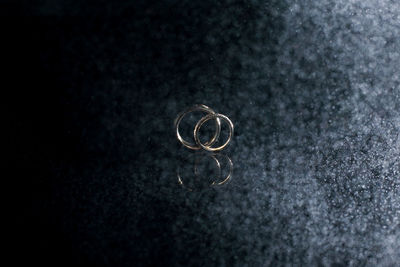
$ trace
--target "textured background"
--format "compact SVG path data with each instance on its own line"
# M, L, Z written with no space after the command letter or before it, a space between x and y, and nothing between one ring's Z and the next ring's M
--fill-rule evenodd
M123 266L266 266L271 265L378 266L396 266L400 261L400 3L393 0L222 1L126 1L119 3L112 1L5 1L1 13L8 36L9 69L16 70L16 76L11 76L20 108L13 110L11 145L16 152L8 166L30 182L20 194L33 195L28 204L22 201L23 218L16 223L22 230L20 246L31 252L33 259L50 264L55 260L69 264ZM235 138L226 153L234 162L234 176L226 185L188 192L178 185L176 171L186 154L174 138L172 123L178 112L194 103L203 103L230 117L235 125ZM19 15L17 19L3 15Z

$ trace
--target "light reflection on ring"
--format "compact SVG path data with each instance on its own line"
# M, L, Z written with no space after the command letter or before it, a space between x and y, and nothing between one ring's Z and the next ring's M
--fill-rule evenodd
M208 153L198 152L192 154L181 161L177 168L177 173L178 183L184 188L190 191L192 191L201 187L220 186L225 184L232 178L233 168L233 162L227 155L219 153ZM212 173L210 175L207 171Z

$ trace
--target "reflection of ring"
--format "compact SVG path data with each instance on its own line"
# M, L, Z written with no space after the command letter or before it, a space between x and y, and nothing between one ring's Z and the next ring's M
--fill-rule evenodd
M227 176L220 182L213 181L212 185L217 184L217 185L221 185L225 183L232 177L233 169L233 163L231 159L226 155L222 154L213 154L212 157L219 163L219 161L216 157L222 156L225 157L229 165L229 172ZM222 175L220 171L220 179ZM220 164L217 165L221 166L220 165Z
M205 105L200 104L202 105L196 105L189 108L180 113L175 120L175 125L176 135L179 141L186 147L190 149L196 150L201 149L201 147L198 143L197 145L191 143L187 141L182 138L179 132L179 126L181 121L185 115L191 112L196 111L202 111L211 114L215 114L215 113L212 109ZM210 146L215 143L219 136L221 127L220 124L220 119L216 117L216 131L214 135L211 139L211 140L205 143L205 146Z
M220 178L222 174L221 173L221 165L217 158L213 155L208 155L215 161L217 168L218 166L218 178ZM196 176L200 176L198 169L198 166L200 161L198 157L196 157L194 163L194 175ZM200 159L204 159L204 154L203 157Z
M218 176L209 186L223 185L224 184L231 179L233 171L233 164L230 158L227 156L223 154L198 154L194 156L201 156L200 160L199 161L197 157L194 161L194 173L193 173L196 178L200 177L201 175L198 170L198 165L200 161L210 157L214 160L218 169ZM227 175L222 179L222 173L221 166L220 157L225 157L226 161L229 166L229 171ZM180 184L187 189L191 191L194 189L190 187L185 183L184 184L183 179L181 175L181 169L178 165L177 172L177 176L179 184Z
M221 114L213 113L212 113L205 116L199 120L195 127L194 132L194 137L197 144L201 146L201 148L202 148L208 151L217 151L221 150L226 147L231 140L233 135L234 128L233 124L230 119L226 116ZM227 141L222 145L216 148L212 148L211 145L206 145L202 144L199 138L199 130L204 123L213 118L217 119L220 118L226 121L229 127L229 135Z

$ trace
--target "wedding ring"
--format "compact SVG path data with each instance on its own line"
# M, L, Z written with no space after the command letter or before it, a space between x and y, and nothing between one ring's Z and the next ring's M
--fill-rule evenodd
M215 113L210 113L199 120L196 125L194 129L194 137L196 144L200 146L202 148L208 151L218 151L223 149L228 145L232 138L234 130L234 127L232 121L226 116L221 114ZM223 145L220 146L215 148L211 147L213 145L211 144L202 144L199 137L199 131L203 124L212 119L217 119L215 120L221 119L225 121L228 125L229 129L229 134L228 138Z
M180 122L182 121L183 117L189 113L196 111L202 111L208 113L209 115L216 114L214 110L207 106L202 104L198 105L195 105L185 110L179 114L178 115L174 122L175 126L176 135L179 141L186 147L193 150L198 150L202 148L202 147L199 143L194 144L184 140L180 134L179 129ZM212 146L218 139L220 134L221 126L220 120L217 116L215 120L216 129L215 133L211 139L211 140L207 142L202 146Z

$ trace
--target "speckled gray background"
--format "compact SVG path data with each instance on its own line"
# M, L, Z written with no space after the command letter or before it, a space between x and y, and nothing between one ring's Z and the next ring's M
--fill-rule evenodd
M393 0L307 0L225 1L168 1L153 3L134 1L118 4L109 2L41 1L22 12L35 14L29 39L36 43L39 70L33 81L57 92L50 90L53 101L29 116L43 115L37 124L26 124L21 131L36 135L28 144L29 152L21 145L20 155L41 167L43 177L33 182L34 199L31 214L43 233L33 236L44 252L49 251L57 258L75 264L121 266L396 266L400 263L400 2ZM179 146L174 136L172 122L179 111L195 103L203 103L230 117L235 125L235 138L225 153L234 163L233 177L226 185L189 192L179 187L175 171L187 152ZM54 113L49 116L47 107L51 107ZM39 127L54 129L51 133Z

